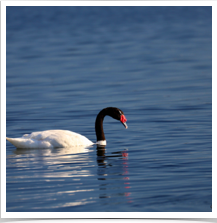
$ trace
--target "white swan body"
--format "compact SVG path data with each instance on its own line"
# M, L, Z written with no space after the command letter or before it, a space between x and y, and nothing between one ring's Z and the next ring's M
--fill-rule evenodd
M77 133L66 130L45 130L47 131L32 132L34 133L24 135L20 138L6 138L8 141L12 143L15 147L20 148L27 148L31 149L38 148L64 148L76 146L89 146L94 144L94 143L84 136L81 135Z
M96 118L95 126L95 130L97 139L97 143L94 143L84 136L77 133L66 130L49 130L37 132L34 132L30 134L26 134L19 138L10 138L6 137L6 139L16 147L19 148L29 149L44 148L66 148L78 146L90 146L96 144L99 146L105 146L106 142L104 133L103 128L103 118L107 115L115 119L120 121L126 128L128 128L126 122L127 120L123 113L120 109L112 107L108 107L100 111Z

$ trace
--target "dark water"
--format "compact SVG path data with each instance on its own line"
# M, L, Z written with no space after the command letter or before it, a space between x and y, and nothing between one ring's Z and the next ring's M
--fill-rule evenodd
M6 182L6 211L11 212L47 211L64 212L182 212L211 212L212 196L212 34L212 7L7 7L7 35L6 118L7 122L6 133L8 137L19 137L29 132L51 129L67 129L84 135L94 142L96 141L94 126L96 114L103 108L110 106L117 107L123 110L128 120L128 130L115 120L106 117L104 123L105 135L108 143L104 150L97 150L95 146L89 148L42 150L18 150L7 141L6 160L7 177Z

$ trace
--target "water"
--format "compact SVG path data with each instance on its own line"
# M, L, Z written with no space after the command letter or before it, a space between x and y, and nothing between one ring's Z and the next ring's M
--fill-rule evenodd
M111 106L120 108L126 115L129 127L127 131L119 122L107 116L104 121L105 134L108 145L103 149L98 149L94 146L89 148L33 150L17 149L7 141L6 150L6 212L102 212L211 212L212 196L212 51L211 27L212 7L206 7L7 7L7 27L6 124L6 133L8 137L19 137L26 133L51 129L67 129L79 133L96 142L94 126L96 116L101 109Z

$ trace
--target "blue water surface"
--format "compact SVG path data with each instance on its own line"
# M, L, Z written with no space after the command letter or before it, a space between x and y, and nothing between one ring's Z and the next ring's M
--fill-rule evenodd
M6 148L6 212L211 212L212 198L212 7L11 7L7 6L6 13L7 62L6 73L6 133L8 137L18 137L30 132L52 129L66 129L80 133L95 142L96 138L94 125L96 116L101 109L111 106L120 108L126 116L129 128L127 130L116 120L106 116L104 123L104 128L107 144L106 148L97 149L96 146L85 148L36 149L32 150L17 149L7 141Z

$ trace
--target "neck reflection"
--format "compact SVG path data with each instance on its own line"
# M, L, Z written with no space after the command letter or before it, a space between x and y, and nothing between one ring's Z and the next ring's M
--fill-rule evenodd
M98 176L98 180L102 182L99 185L99 189L101 192L99 196L99 198L112 198L116 199L118 197L124 197L127 199L127 202L132 202L130 189L131 190L129 174L128 169L129 168L128 163L128 155L127 150L118 151L116 152L112 152L111 154L107 154L105 146L97 146L97 156L98 170L97 172Z

